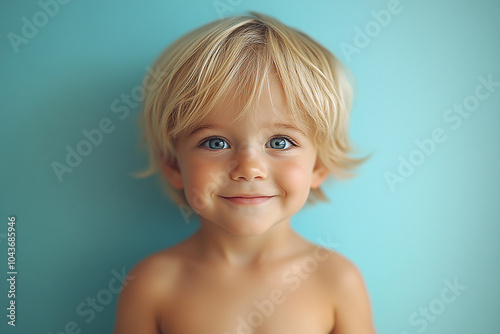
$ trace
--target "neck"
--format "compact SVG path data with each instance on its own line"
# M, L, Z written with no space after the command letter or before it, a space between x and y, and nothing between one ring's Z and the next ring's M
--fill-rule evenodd
M210 222L205 222L202 217L199 231L193 237L196 241L199 250L198 254L211 260L220 261L232 266L246 266L260 264L286 255L301 238L292 230L289 219L274 226L264 233L259 235L241 236L232 234L220 227Z

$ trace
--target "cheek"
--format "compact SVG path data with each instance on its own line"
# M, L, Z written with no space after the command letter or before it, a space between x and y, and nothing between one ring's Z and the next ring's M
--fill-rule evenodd
M182 171L182 176L185 187L186 193L192 192L194 188L195 189L203 188L203 184L205 181L207 172L210 167L205 164L200 164L192 159L187 161L181 169Z
M311 185L312 166L309 166L299 161L291 161L282 164L274 171L275 179L278 183L284 190L288 192L295 191L306 191L307 194Z
M219 189L227 184L228 180L222 164L217 161L198 160L194 158L186 160L181 168L185 194L193 209L200 209L206 205L206 201L212 193L217 193Z

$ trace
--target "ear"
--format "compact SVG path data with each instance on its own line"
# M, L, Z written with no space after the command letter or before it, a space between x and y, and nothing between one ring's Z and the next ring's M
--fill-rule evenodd
M176 189L183 189L183 184L182 175L179 167L177 161L176 161L172 164L170 164L166 162L163 162L162 167L162 171L165 176L173 187Z
M316 161L313 171L311 182L311 189L316 189L320 187L322 183L323 183L330 173L329 171L320 160L321 159L317 158Z

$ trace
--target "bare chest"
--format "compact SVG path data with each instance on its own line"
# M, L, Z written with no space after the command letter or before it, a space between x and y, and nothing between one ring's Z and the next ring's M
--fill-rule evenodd
M331 299L313 274L289 270L283 270L279 272L262 275L243 274L239 275L229 274L187 275L179 280L162 313L161 326L162 334L186 334L190 333L219 334L265 334L269 333L308 334L329 334L333 327L333 309Z

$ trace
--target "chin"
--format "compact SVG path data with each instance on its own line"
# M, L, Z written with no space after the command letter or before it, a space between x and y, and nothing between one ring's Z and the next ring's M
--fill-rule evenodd
M230 234L235 236L242 237L250 237L262 235L266 234L274 225L265 225L257 223L247 223L244 222L239 224L222 225L224 224L218 225L223 229Z

